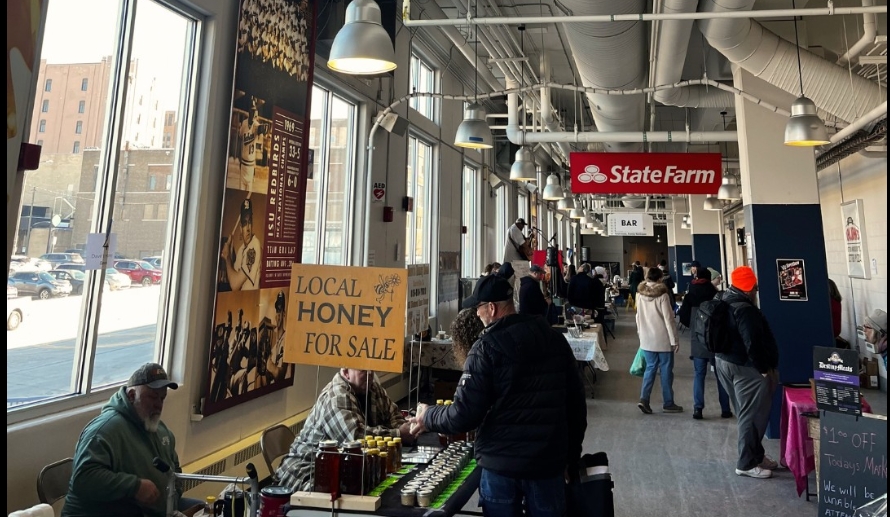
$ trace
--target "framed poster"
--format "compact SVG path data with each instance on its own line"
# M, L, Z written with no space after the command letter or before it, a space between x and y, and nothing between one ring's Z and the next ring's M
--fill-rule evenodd
M865 230L863 203L862 199L857 199L841 204L843 222L845 247L848 276L855 278L870 279L868 251Z
M682 275L685 276L692 276L692 263L690 262L685 262L683 263L682 264Z
M215 292L212 331L202 412L205 416L293 384L294 366L285 359L285 330L289 316L292 265L301 259L306 190L309 167L309 129L315 36L315 2L308 0L272 0L260 3L253 0L241 0L239 8L239 36L236 49L234 81L225 169L217 172L225 177L219 233L219 252Z
M777 259L777 274L779 285L780 300L785 301L807 301L807 286L806 282L804 260L800 259Z

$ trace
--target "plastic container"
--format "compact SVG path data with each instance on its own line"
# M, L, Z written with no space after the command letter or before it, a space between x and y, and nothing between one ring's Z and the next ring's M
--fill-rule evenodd
M319 449L316 454L315 463L315 467L314 492L329 493L336 492L335 488L339 488L340 482L340 456L338 450L338 442L331 440L327 440L319 442Z
M259 517L281 517L284 506L289 503L291 496L293 492L290 488L282 486L268 486L260 490L260 508Z
M380 460L379 461L379 474L381 482L386 479L388 475L387 469L388 461L389 463L388 456L388 452L382 451L379 455Z
M215 514L216 508L215 510L216 497L212 496L207 496L205 500L205 504L203 509L205 517L215 517L216 513Z

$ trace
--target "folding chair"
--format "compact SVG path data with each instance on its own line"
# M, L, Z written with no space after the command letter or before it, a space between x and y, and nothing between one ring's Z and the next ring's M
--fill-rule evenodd
M67 494L73 469L73 458L69 457L49 464L43 467L39 473L37 479L37 492L39 500L43 503L51 505L57 501L65 497Z
M287 427L281 424L279 424L265 430L261 436L260 443L262 454L272 478L277 481L276 472L277 468L275 464L276 460L287 454L295 438L294 433Z

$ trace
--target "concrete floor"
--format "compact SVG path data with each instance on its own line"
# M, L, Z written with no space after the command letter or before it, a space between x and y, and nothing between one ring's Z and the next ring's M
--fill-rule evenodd
M588 401L588 426L583 447L585 453L607 451L614 483L615 517L687 517L814 517L817 512L816 498L797 497L794 479L789 470L776 470L772 479L761 480L739 477L734 472L737 455L737 431L735 419L721 419L715 379L710 375L707 381L705 419L699 422L692 419L692 361L688 359L690 347L688 331L681 334L681 349L675 365L674 391L676 403L684 406L685 412L678 414L662 414L660 385L657 381L650 400L655 414L645 415L637 409L641 379L630 375L628 370L639 344L633 314L621 310L615 331L617 339L610 339L605 354L610 367L609 372L598 372L594 399ZM887 414L886 392L871 390L864 392L876 414ZM763 442L769 456L778 460L779 441L767 439ZM478 511L478 491L464 509ZM815 473L810 474L810 485L815 491Z

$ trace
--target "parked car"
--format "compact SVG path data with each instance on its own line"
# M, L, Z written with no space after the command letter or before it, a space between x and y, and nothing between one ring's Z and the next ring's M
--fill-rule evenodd
M51 263L53 268L64 263L84 263L83 257L78 253L48 253L41 256L40 259Z
M24 319L25 315L28 314L31 300L27 298L22 298L18 297L18 291L11 279L8 279L7 284L7 330L9 331L17 329Z
M56 266L55 270L70 270L84 272L86 271L86 265L77 263L63 263Z
M71 284L72 288L71 294L78 295L83 294L84 284L86 276L85 272L74 270L69 270L58 269L47 272L58 280L66 280Z
M138 283L145 287L155 284L160 283L162 272L145 261L126 260L114 261L114 269L115 269L127 275L133 283Z
M150 264L155 268L162 271L162 256L149 256L142 259Z
M105 275L106 281L110 289L113 291L130 288L131 284L130 276L120 272L113 268L107 268Z
M9 267L9 271L48 271L53 269L53 265L48 261L21 255L13 255L10 260Z
M58 280L47 272L39 271L17 271L9 277L13 282L13 286L17 288L19 295L26 296L32 296L42 299L47 299L53 297L67 296L72 292L72 285L66 280Z

